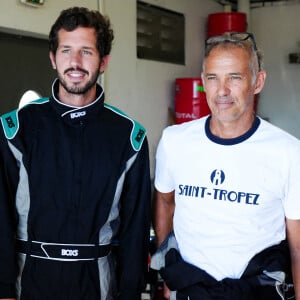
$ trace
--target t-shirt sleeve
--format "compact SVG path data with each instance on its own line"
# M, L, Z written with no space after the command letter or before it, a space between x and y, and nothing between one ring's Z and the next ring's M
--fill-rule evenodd
M155 178L154 183L155 187L159 192L166 193L171 192L175 189L174 182L171 170L171 167L172 153L168 152L168 149L170 149L170 145L171 141L168 141L168 138L165 130L159 142L156 153L156 157Z

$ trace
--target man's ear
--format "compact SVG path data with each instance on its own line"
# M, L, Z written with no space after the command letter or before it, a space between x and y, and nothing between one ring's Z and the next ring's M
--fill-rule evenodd
M103 57L101 62L100 69L100 73L103 73L107 66L110 59L110 55L105 55L107 56Z
M51 63L53 69L56 69L55 55L54 54L51 50L49 53L49 56Z
M260 70L262 71L259 71L256 79L255 86L254 94L256 94L260 93L264 86L266 79L266 72L264 70Z

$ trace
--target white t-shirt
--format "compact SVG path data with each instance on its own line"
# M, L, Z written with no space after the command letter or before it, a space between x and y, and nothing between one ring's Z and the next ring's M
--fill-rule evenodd
M251 258L265 248L277 244L286 238L285 229L285 217L292 219L300 219L300 141L282 130L261 119L257 118L252 128L244 135L235 139L220 139L212 135L209 130L208 116L203 118L178 125L171 126L165 129L157 148L155 186L158 191L165 193L175 190L175 198L174 231L182 257L186 261L206 271L218 280L225 278L240 278Z

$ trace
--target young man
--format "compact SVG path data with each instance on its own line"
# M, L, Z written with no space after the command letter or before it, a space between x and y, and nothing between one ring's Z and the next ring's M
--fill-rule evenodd
M1 116L0 149L0 191L1 195L0 208L0 299L53 300L114 299L139 300L147 268L150 216L150 188L148 148L144 127L118 110L105 104L103 90L97 83L98 76L107 66L113 35L109 20L96 11L75 7L61 12L50 32L50 58L53 68L57 70L58 79L54 81L50 98L40 99L20 109Z
M156 191L154 226L159 244L162 244L158 252L152 259L152 267L160 270L167 286L175 292L171 293L171 299L210 300L218 299L243 300L267 300L283 299L284 282L290 266L288 249L285 240L289 242L296 297L300 300L300 202L299 197L300 141L257 116L253 112L254 96L262 90L266 79L266 73L262 68L261 53L257 50L253 35L249 33L229 33L221 36L216 36L207 40L202 76L208 103L211 110L211 116L179 125L172 126L164 130L157 152L155 187Z

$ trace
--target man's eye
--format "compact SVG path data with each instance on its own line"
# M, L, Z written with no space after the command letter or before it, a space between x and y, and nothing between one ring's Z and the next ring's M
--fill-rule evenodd
M87 55L91 55L91 51L87 50L82 50L82 54Z
M235 80L242 80L242 77L238 75L234 75L230 77L232 78L230 79Z
M207 80L215 80L217 78L214 76L209 76L208 75Z

